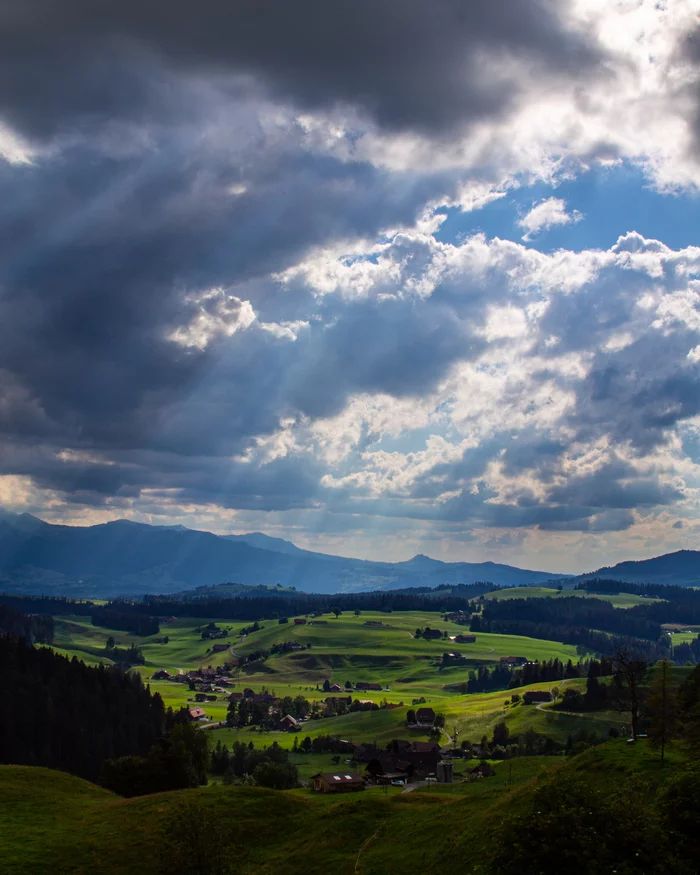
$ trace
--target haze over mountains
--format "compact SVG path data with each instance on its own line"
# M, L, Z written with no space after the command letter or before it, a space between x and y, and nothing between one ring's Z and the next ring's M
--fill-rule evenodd
M405 562L386 563L334 556L300 549L288 541L258 533L222 536L177 526L163 527L121 520L89 527L51 525L31 515L0 512L0 587L2 591L90 597L130 596L151 593L174 593L231 582L252 586L283 586L311 592L343 592L478 582L486 581L503 586L521 586L562 580L570 581L599 576L638 582L650 581L700 586L700 552L685 551L642 562L631 562L575 578L566 575L522 569L492 562L472 563L446 563L420 554Z

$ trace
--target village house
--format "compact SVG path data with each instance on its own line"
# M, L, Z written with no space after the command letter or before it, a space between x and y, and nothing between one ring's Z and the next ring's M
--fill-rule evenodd
M442 638L442 632L436 629L425 629L422 635L423 639L428 640L434 640Z
M423 752L405 751L397 753L382 753L368 761L366 768L367 778L379 784L390 775L389 781L396 775L405 775L408 781L420 781L436 773L439 760L439 750Z
M433 709L428 707L421 707L416 712L416 726L422 728L431 728L434 724L436 715Z
M368 762L373 758L380 756L382 752L374 743L365 743L356 746L354 749L353 754L354 759L358 762Z
M458 634L454 639L455 643L464 643L464 644L476 642L476 635L472 634Z
M280 729L290 731L294 731L300 729L300 722L290 715L287 715L280 720L279 725Z
M378 683L358 682L355 685L355 690L360 691L382 691L382 685Z
M336 683L332 684L331 684L329 688L329 692L336 693L345 691L344 690L344 688L340 685Z
M469 771L469 775L472 780L480 778L495 776L495 772L491 765L485 762L483 762L478 765Z
M305 625L307 622L306 618L295 618L294 621L293 621L295 625Z
M318 773L311 778L313 789L318 792L333 793L353 792L363 790L365 786L365 782L363 778L358 775L340 772L338 773Z
M514 665L522 665L528 662L527 658L519 656L507 656L503 657L500 657L501 664Z
M193 721L198 721L207 719L206 712L200 707L193 707L188 710L189 719Z
M538 691L528 691L524 693L523 698L524 705L525 704L544 703L553 701L551 692L544 690Z
M211 650L215 653L222 652L226 651L230 645L225 643L214 643Z
M410 750L416 753L437 752L439 753L440 749L439 745L433 742L414 741L410 745Z
M162 669L155 672L151 677L152 680L165 680L170 679L171 676L167 670Z

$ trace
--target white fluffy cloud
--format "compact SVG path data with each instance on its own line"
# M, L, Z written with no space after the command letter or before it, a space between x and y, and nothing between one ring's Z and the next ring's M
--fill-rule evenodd
M566 203L562 198L551 197L541 201L533 206L527 213L520 218L518 224L524 231L523 240L529 241L542 232L554 226L571 224L581 220L583 216L578 210L567 211Z

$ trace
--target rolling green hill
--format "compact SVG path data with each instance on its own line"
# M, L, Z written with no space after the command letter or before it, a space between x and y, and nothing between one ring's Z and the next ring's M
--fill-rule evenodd
M215 841L230 848L225 854L240 875L315 873L379 875L403 872L418 865L426 872L458 870L475 873L493 872L488 865L496 831L504 818L531 811L534 794L544 775L557 777L562 787L582 778L595 790L611 794L633 775L643 776L651 789L683 769L683 760L676 753L663 770L656 756L643 742L632 748L618 740L573 758L528 758L496 764L496 776L474 783L385 795L379 787L336 798L317 795L308 790L280 792L255 788L214 786L126 800L59 772L28 767L0 766L0 827L3 875L153 875L178 872L169 861L169 835L178 824L191 843L202 841L205 848Z

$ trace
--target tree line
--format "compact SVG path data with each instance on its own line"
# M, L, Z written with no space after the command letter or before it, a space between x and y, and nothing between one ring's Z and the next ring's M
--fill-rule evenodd
M97 780L105 760L126 755L144 756L165 730L173 715L166 712L162 699L144 686L138 674L127 674L115 668L89 666L75 658L69 659L46 648L34 648L22 637L3 635L0 639L0 649L5 707L0 725L0 763L41 766L64 770L92 781Z
M43 644L52 644L54 637L54 621L52 616L44 615L26 615L7 604L0 603L0 634L20 637L30 644L38 643Z
M472 632L491 632L520 635L545 640L552 640L610 656L623 647L643 653L649 661L668 656L669 643L659 622L631 614L634 609L616 609L609 603L601 600L576 597L534 598L485 602L481 614L473 615L470 627Z

